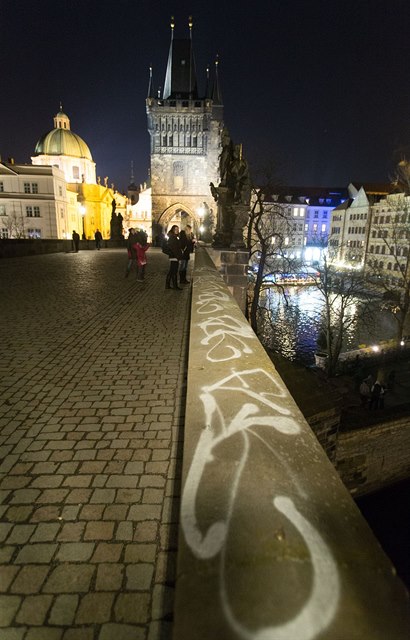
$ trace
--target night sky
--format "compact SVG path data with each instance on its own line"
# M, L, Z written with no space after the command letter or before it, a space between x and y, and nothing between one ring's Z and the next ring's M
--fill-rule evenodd
M274 165L283 182L296 186L346 186L350 181L387 182L395 163L403 154L410 155L410 4L408 0L304 0L228 1L199 0L171 2L155 0L0 0L0 153L4 161L13 156L18 163L29 162L39 136L53 128L53 118L61 103L71 122L71 129L86 141L97 164L97 175L108 177L120 191L127 188L132 160L137 184L148 177L149 147L145 108L150 63L153 67L155 87L163 86L170 39L170 15L175 15L175 37L188 37L188 15L193 15L193 35L199 90L204 92L206 64L213 65L216 53L220 58L220 75L225 121L234 142L243 142L244 152L254 172Z

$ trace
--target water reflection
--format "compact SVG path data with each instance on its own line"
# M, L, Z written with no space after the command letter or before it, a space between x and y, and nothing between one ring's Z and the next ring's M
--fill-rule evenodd
M285 293L285 297L275 289L265 289L262 295L260 303L268 312L262 321L261 333L263 341L267 346L290 360L301 362L308 365L313 363L320 323L324 307L323 298L315 286L306 287L289 287ZM346 332L343 351L357 349L362 343L367 345L394 338L396 329L394 320L390 314L379 310L379 303L375 299L372 317L372 323L361 321L355 318ZM351 308L351 314L357 314L357 301Z

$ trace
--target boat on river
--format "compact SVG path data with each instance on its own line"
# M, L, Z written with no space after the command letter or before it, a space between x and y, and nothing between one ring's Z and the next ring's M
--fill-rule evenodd
M320 273L313 269L306 269L305 271L293 273L276 273L266 277L263 283L263 287L280 286L304 286L317 284Z

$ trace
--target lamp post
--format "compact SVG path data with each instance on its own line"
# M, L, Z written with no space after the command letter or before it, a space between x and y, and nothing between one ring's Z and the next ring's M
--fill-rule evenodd
M80 208L80 213L82 217L82 239L84 240L86 239L85 230L85 222L86 208L82 205L80 205L79 210Z
M197 211L200 222L199 229L199 233L198 240L202 239L201 238L201 234L203 233L204 229L203 223L204 211L204 207L202 206L197 209Z

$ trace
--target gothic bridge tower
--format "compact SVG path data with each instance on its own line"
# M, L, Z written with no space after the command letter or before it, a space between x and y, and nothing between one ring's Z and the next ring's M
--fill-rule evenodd
M188 223L192 224L197 234L203 222L207 232L201 237L209 236L216 217L215 202L210 191L210 183L219 184L219 156L221 149L221 134L223 127L223 108L218 79L218 60L215 64L215 75L211 86L208 68L205 94L198 93L192 38L192 18L189 22L189 38L183 39L174 38L174 20L171 21L171 40L163 92L154 90L151 68L146 106L151 146L150 155L150 170L152 199L153 238L174 223L183 227Z

